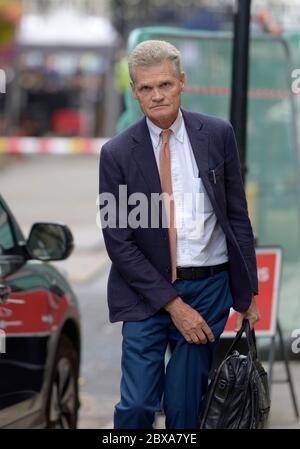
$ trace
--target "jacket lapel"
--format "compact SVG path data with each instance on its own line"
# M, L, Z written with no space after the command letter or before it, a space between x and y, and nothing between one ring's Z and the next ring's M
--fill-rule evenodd
M209 166L208 162L209 158L209 134L201 130L202 126L202 122L198 118L188 111L182 110L184 120L187 132L199 172L199 177L201 177L202 181L210 199L214 201L214 191L208 176L209 170Z
M150 193L162 193L159 171L157 165L153 149L150 135L148 127L145 118L139 122L137 127L132 135L134 143L132 147L132 155L136 162L149 188ZM168 232L167 228L161 228L163 240L168 240Z
M139 122L137 127L132 135L134 142L132 148L132 153L133 157L138 165L149 188L151 193L153 192L158 193L162 193L160 180L159 173L156 161L148 128L145 118Z

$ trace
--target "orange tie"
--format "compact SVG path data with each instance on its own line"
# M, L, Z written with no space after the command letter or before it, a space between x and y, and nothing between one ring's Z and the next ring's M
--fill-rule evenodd
M162 193L166 193L170 199L164 202L168 227L169 241L171 263L172 277L172 283L177 279L176 270L176 234L175 211L175 204L174 200L172 196L172 188L171 165L170 155L169 140L172 130L168 129L161 132L162 140L160 151L160 176L162 191Z

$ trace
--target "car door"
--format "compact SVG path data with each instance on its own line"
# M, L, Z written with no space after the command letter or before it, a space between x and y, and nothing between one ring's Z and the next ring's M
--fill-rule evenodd
M14 219L6 206L0 199L0 328L1 332L0 377L0 427L22 419L29 421L35 419L40 407L39 396L43 383L47 356L47 344L50 332L49 321L49 302L50 298L47 280L42 272L43 263L31 260L26 260L24 249L18 240L14 224Z

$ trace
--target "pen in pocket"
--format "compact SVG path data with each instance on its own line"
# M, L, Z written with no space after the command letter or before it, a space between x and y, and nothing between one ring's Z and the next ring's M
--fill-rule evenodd
M216 184L216 177L215 172L216 171L212 170L213 176L214 184Z

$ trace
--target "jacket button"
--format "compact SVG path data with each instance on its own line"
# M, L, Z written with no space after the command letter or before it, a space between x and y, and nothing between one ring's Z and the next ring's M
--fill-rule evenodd
M171 268L169 267L168 266L166 270L168 274L169 273L171 272Z

